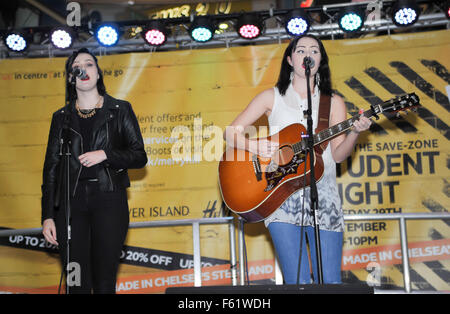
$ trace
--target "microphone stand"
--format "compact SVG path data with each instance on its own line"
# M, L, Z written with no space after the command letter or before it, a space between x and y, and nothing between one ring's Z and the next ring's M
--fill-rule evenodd
M69 284L69 279L68 275L70 260L71 229L71 215L70 192L70 158L71 154L70 149L71 142L69 136L70 116L70 112L66 110L64 119L62 132L60 140L60 150L59 155L61 156L59 177L60 187L57 193L56 199L57 204L61 204L61 189L63 189L65 210L66 226L67 235L66 242L66 259L63 271L66 273L66 294L70 293ZM68 92L66 87L66 104L67 110L69 110L68 103L69 105ZM73 76L69 84L75 84L76 80L76 76Z
M70 171L69 166L71 153L70 150L70 145L71 143L67 136L65 144L64 156L65 172L65 186L66 220L67 232L66 255L66 294L69 294L69 286L70 288L69 279L69 272L70 256L71 234L71 215L70 192ZM67 134L68 136L68 131Z
M316 255L317 264L318 282L319 284L323 284L322 262L321 255L320 235L319 231L318 208L318 193L316 184L314 164L315 155L314 152L314 141L312 111L311 89L310 86L310 76L311 72L309 59L308 62L304 62L305 68L305 72L307 88L307 95L308 109L303 112L307 118L307 152L309 152L310 158L310 201L311 211L313 215L314 229L315 229Z

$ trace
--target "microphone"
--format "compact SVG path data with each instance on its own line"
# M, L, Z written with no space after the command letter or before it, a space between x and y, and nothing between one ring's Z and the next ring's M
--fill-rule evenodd
M73 69L72 74L77 77L78 77L83 80L84 79L86 79L88 77L85 70L81 68L77 68L79 67Z
M309 69L314 67L315 65L315 60L310 57L305 57L304 59L303 66L304 64L306 70L306 68L310 68Z

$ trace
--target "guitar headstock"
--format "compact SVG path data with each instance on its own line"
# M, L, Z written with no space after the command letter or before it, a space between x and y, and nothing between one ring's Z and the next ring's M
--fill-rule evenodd
M374 111L374 115L384 112L390 112L390 113L403 111L410 110L416 111L416 107L420 106L420 100L418 96L414 93L408 93L410 94L405 94L391 99L377 106L373 106L372 110Z

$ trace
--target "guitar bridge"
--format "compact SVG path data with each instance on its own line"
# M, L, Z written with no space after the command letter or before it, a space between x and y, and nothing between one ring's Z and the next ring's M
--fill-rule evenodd
M253 155L252 158L252 162L254 170L254 171L257 181L261 181L262 180L262 176L261 165L259 160L257 156L258 155Z

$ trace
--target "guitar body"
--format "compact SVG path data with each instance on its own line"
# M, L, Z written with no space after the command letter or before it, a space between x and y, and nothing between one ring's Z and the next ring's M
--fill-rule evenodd
M295 148L294 144L302 141L301 134L307 134L305 127L300 124L294 124L285 128L278 133L266 138L279 143L279 149L271 159L258 156L244 150L229 148L223 155L219 165L219 181L223 199L228 208L249 222L258 222L270 216L292 194L303 187L306 179L306 186L310 185L310 156L306 157L303 152ZM324 169L321 155L315 152L314 157L314 165L316 181L322 177Z

